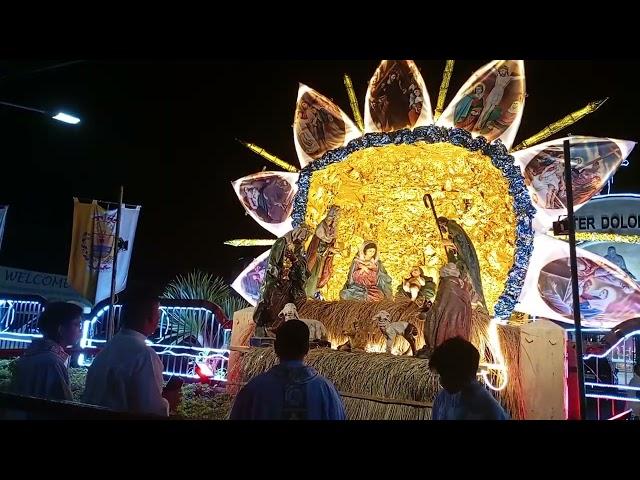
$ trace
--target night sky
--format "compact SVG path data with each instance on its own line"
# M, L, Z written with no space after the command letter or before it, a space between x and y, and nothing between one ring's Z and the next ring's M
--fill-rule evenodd
M342 76L350 73L362 108L367 83L379 61L253 61L197 62L141 61L86 61L61 68L28 74L33 70L64 61L0 62L0 100L51 110L62 110L80 117L83 122L76 126L63 124L34 113L0 107L3 166L0 202L10 205L0 260L1 265L66 275L72 226L73 196L116 201L120 183L125 187L125 203L142 205L129 276L131 283L150 283L160 288L175 275L198 268L225 277L230 283L250 261L268 247L236 248L223 245L224 240L236 238L273 238L245 214L229 182L272 165L234 141L238 138L251 141L298 167L292 136L292 126L298 82L303 82L332 99L351 116ZM640 102L637 87L640 62L602 61L526 61L528 99L516 144L568 113L596 99L611 97L603 107L560 134L603 136L638 141ZM636 177L640 171L640 155L636 149L629 158L631 165L618 171L612 192L640 192ZM444 61L417 61L435 107ZM491 59L456 62L448 97L449 101L473 71Z

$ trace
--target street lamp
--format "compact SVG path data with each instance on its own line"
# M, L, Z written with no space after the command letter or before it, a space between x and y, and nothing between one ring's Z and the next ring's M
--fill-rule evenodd
M76 124L80 122L80 119L71 115L62 112L60 112L55 115L56 116L52 116L52 118L62 122L72 124Z
M0 105L8 106L19 109L31 111L43 114L61 122L71 124L76 124L80 123L80 119L74 116L61 112L55 114L48 112L44 110L28 107L7 102L0 101Z

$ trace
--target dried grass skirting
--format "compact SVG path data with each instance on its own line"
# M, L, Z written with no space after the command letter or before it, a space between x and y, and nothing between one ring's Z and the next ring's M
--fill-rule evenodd
M431 405L439 389L438 378L429 370L427 361L411 357L404 357L370 353L354 353L323 349L311 350L305 361L322 375L329 379L341 393L347 414L349 420L414 420L431 418ZM255 348L243 355L242 368L244 381L248 381L255 376L267 370L277 363L277 357L271 348Z
M432 391L425 390L424 383L433 384L433 376L428 368L428 362L410 357L392 357L388 355L321 351L311 351L309 358L312 366L336 384L340 391L401 400L431 401ZM420 309L411 301L393 301L371 302L345 301L330 302L309 300L299 307L300 317L319 320L327 327L329 340L334 348L349 340L342 333L355 320L359 321L360 329L367 338L370 352L384 352L385 340L372 318L379 310L387 310L391 316L391 321L407 321L415 324L419 332L416 342L418 349L424 345L424 321L417 319ZM520 336L520 327L500 325L498 330L502 352L508 367L508 385L495 395L514 419L523 419L525 412L519 362ZM430 415L430 409L410 407L405 405L389 406L381 403L349 398L344 400L350 414L350 418L366 419L392 419L425 418L421 415ZM487 358L488 330L490 318L482 313L474 312L471 341L479 349L483 362L494 363L495 359ZM243 355L242 368L245 379L267 370L277 362L274 354L270 353L263 360L258 353ZM403 338L396 338L395 353L404 352L410 346ZM500 383L499 378L493 378L494 386ZM375 416L366 418L367 413Z
M423 333L424 321L417 319L420 309L411 300L399 301L364 302L360 301L327 301L307 300L299 309L299 317L319 320L325 325L328 331L328 339L334 348L347 342L348 338L342 333L345 329L349 329L354 320L359 321L359 330L368 336L367 341L371 351L381 352L385 350L385 340L376 323L373 319L374 315L383 309L390 313L392 322L405 321L412 323L418 328L419 334L416 340L417 348L421 348L425 343ZM395 347L401 351L405 351L410 346L403 338L397 338Z
M500 326L498 330L502 352L507 363L508 377L508 383L505 389L498 394L498 398L510 414L512 418L521 420L525 419L525 401L520 368L520 327L516 326Z
M524 400L519 360L520 346L520 326L498 325L498 332L502 354L507 365L508 382L506 387L501 391L493 393L495 397L503 405L513 419L525 419L525 413ZM490 318L482 313L474 312L472 329L470 341L477 347L481 355L481 362L494 363L497 361L486 353L489 342L488 330ZM493 385L498 386L501 382L497 375L489 375Z
M232 395L236 395L240 390L240 383L242 379L242 368L243 356L238 352L231 351L230 354L229 369L227 375L228 382L226 392ZM237 339L237 346L248 346L250 342L250 339L256 328L250 328L245 333L245 334Z

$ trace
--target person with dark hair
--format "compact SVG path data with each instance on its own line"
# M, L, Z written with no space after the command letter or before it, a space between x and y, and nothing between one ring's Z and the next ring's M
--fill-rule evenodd
M171 390L163 391L163 364L156 352L145 343L146 339L156 331L160 317L158 298L137 297L125 302L122 308L121 317L122 326L119 332L110 340L96 357L88 370L84 395L84 402L120 411L142 414L153 414L168 417L170 405L174 410L179 400L178 392Z
M15 363L16 370L12 380L11 390L15 393L21 395L45 398L51 400L73 400L69 384L68 368L70 356L64 351L66 347L74 345L81 338L81 324L82 308L75 304L62 302L55 302L48 305L38 319L38 327L44 338L34 340L24 354Z
M439 392L433 404L432 415L432 420L509 420L508 415L501 406L493 397L476 379L480 356L475 346L461 337L454 337L445 341L435 349L429 363L430 368L438 373L443 390Z
M295 318L284 323L276 330L275 352L281 362L268 371L257 376L241 389L236 398L230 416L231 420L345 420L345 412L341 399L334 386L314 369L304 365L303 361L309 350L309 329L305 323Z

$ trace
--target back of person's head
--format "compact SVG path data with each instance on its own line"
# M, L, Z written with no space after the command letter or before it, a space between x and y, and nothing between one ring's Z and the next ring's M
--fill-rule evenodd
M132 296L124 302L120 316L122 328L135 330L148 336L154 333L157 327L159 319L159 298L152 296Z
M460 337L455 337L445 341L435 349L431 357L429 365L431 369L436 371L440 376L442 386L450 393L455 393L475 379L479 365L480 355L476 347L466 340Z
M310 334L308 326L303 322L294 318L284 323L276 330L275 351L281 361L294 360L301 360L305 357L309 350L309 336Z
M38 329L44 336L66 346L75 343L80 337L80 326L83 309L79 306L75 304L64 302L54 302L48 304L45 308L44 312L39 316L38 323Z

